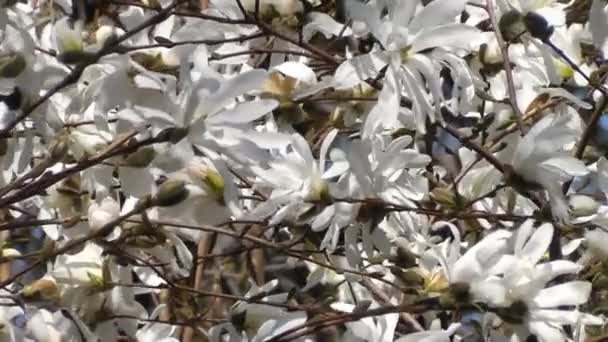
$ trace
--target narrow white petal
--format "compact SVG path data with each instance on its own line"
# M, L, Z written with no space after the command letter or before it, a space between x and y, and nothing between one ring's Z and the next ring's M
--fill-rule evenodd
M554 229L551 224L546 223L537 228L532 236L525 245L522 251L522 256L527 257L530 262L534 264L540 260L547 250L552 239Z
M538 308L548 308L566 305L577 305L585 303L588 299L591 291L591 283L583 281L574 281L566 283L541 290L534 299L533 302Z

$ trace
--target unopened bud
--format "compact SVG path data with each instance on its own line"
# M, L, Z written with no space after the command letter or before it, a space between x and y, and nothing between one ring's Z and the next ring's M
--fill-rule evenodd
M450 208L454 208L456 205L456 201L454 193L448 189L439 187L437 187L431 191L430 195L433 200L439 204L445 207Z
M74 50L72 51L68 50L61 53L57 56L57 60L63 63L68 64L76 64L80 62L84 62L89 61L93 59L95 55L92 53L80 50Z
M170 143L176 144L186 137L189 131L190 130L186 127L170 127L163 130L159 133L158 134L157 138L161 139L161 140L166 138Z
M52 255L54 253L55 249L55 241L48 238L46 238L43 242L42 247L39 251L40 258L44 259L45 258Z
M101 290L106 288L106 284L103 278L103 275L98 275L91 272L87 272L88 282L87 284L89 288Z
M0 77L7 78L14 78L20 75L24 71L27 66L27 63L24 56L18 53L14 53L7 56L0 57Z
M49 279L38 279L31 284L23 288L20 293L21 297L26 300L36 301L37 300L45 300L54 301L60 299L60 293L56 283Z
M396 249L396 255L390 257L390 261L394 263L395 265L405 269L416 266L417 263L416 260L417 257L409 250L399 245Z
M1 139L0 142L0 156L5 156L8 150L8 144L6 139Z
M49 148L50 160L54 162L58 162L64 159L67 155L69 151L69 139L67 135L61 135L56 138L58 139L53 140Z
M526 321L526 317L528 313L528 308L525 302L521 301L516 301L508 307L504 308L499 308L496 312L498 316L506 322L514 324L521 324Z
M156 153L153 147L144 147L139 149L135 152L126 156L125 161L127 166L138 168L143 168L148 166L156 156Z
M544 41L548 40L554 32L554 27L550 25L545 18L541 15L534 12L529 12L524 16L523 21L528 31L532 36L541 40Z
M184 181L180 180L172 180L170 179L161 184L156 194L153 199L154 204L162 207L175 205L181 202L187 198L189 192Z
M224 187L225 185L223 177L216 171L211 169L208 169L205 176L205 181L215 196L219 200L223 200Z
M5 248L1 250L1 256L5 258L11 258L21 256L21 253L17 250L13 248Z
M413 269L404 270L399 267L395 266L389 266L392 273L407 286L422 286L424 283L424 278Z
M468 304L471 298L470 293L470 286L466 283L452 283L449 287L447 291L441 295L439 301L442 307L450 308L453 307L457 307L464 304Z
M524 23L522 14L516 10L512 10L502 15L499 21L499 27L501 34L505 41L512 43L517 41L519 37L522 33L526 32L526 27Z

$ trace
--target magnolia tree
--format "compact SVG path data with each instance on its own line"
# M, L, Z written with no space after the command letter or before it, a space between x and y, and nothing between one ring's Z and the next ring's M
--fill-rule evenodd
M608 112L608 2L601 0L550 1L510 0L1 0L0 9L0 341L376 341L605 341L608 294Z

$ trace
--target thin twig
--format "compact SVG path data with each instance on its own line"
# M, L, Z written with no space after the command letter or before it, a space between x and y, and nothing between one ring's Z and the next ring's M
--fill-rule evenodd
M504 69L506 74L509 99L508 99L514 112L517 125L521 135L525 135L525 127L522 120L523 116L518 104L517 97L508 49L500 31L498 20L495 11L495 4L493 0L487 0L487 4L486 8L500 49L502 57Z

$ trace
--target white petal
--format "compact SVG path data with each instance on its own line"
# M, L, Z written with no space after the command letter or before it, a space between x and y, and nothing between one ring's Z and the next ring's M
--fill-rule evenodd
M543 164L557 168L561 170L571 176L584 176L589 172L585 165L581 160L568 156L561 157L557 157L546 160Z
M304 312L297 311L299 312L288 312L281 315L282 317L274 319L269 320L263 323L259 329L253 341L265 341L273 337L291 329L298 327L305 323L307 319L307 314ZM267 310L276 310L276 308L268 307Z
M605 193L608 193L608 161L604 156L600 157L597 163L597 177L598 185L601 191Z
M325 168L326 160L328 151L331 144L337 135L338 131L337 129L332 129L326 136L323 141L320 149L319 158L319 167L322 173Z
M450 337L448 333L444 331L423 331L425 332L420 332L409 334L398 339L394 341L396 342L450 342Z
M251 131L244 135L244 138L252 142L261 148L268 149L282 149L290 143L291 138L288 134L281 133L263 132Z
M541 290L533 300L534 304L541 308L548 308L566 305L577 305L585 303L588 299L591 291L591 283L582 281L570 281L572 282L565 283Z
M151 194L154 187L154 178L148 168L119 167L119 177L122 190L126 193L136 197L142 197L148 194Z
M209 108L203 108L204 112L213 113L236 97L255 89L259 89L268 76L268 72L260 69L256 69L241 74L223 82L218 90L210 96L210 98L208 102Z
M567 324L571 325L576 324L583 314L583 313L575 311L565 310L551 310L544 309L540 310L532 310L530 313L530 320L537 321L543 321L549 323L563 324Z
M234 108L219 112L217 115L210 116L206 121L211 124L226 123L248 123L258 119L263 116L269 113L277 107L279 103L275 100L269 99L264 99L262 100L250 101L238 103Z
M530 332L535 334L541 342L542 341L561 342L565 342L566 340L561 330L555 327L551 326L544 322L530 322L529 324Z
M315 73L311 68L306 65L302 63L290 61L289 62L285 62L274 68L279 71L283 74L290 77L302 82L309 84L315 84L317 80Z
M514 248L515 253L518 254L522 251L524 247L526 242L529 238L532 233L533 229L534 220L530 219L524 222L519 228L515 237Z
M343 24L339 23L333 18L325 13L319 12L312 12L308 14L308 23L304 26L303 31L304 40L307 41L317 32L321 32L327 39L331 38L333 36L338 36L341 32L343 36L349 36L353 33L349 26L345 30Z
M432 28L437 26L455 22L457 16L465 9L466 0L434 0L425 6L413 19L408 27L411 33L414 34L425 28Z
M605 52L608 47L608 14L605 1L599 0L593 0L590 10L589 15L589 24L595 48Z
M473 27L462 24L449 24L422 31L416 37L412 43L411 51L412 53L436 47L453 48L466 48L475 44L475 42L479 40L480 35L480 31Z
M556 260L553 261L536 265L535 269L539 276L543 277L548 280L554 279L556 277L560 275L576 273L580 271L584 267L574 262L566 260Z
M532 236L525 245L522 251L522 256L527 257L531 263L536 264L540 260L547 250L551 242L554 230L553 226L549 223L545 223L536 229L536 230Z
M330 222L334 215L335 211L335 206L331 205L324 208L322 212L316 217L315 218L311 224L311 229L314 231L320 231L325 229Z
M387 63L386 57L383 53L373 52L368 54L353 57L342 63L337 69L334 75L335 87L338 89L344 89L352 87L367 79L376 77L380 71Z

